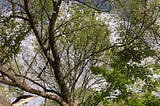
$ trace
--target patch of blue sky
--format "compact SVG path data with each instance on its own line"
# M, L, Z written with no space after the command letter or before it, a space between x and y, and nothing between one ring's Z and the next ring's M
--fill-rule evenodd
M9 2L5 2L4 4L4 1L0 0L0 5L1 7L4 11L8 9L11 5L11 3Z
M109 0L80 0L81 2L86 3L86 4L91 6L92 7L104 12L107 12L111 10L111 1Z
M7 10L12 7L12 6L11 2L9 2L6 0L0 0L0 6L4 11ZM17 5L15 5L15 11L18 11L19 10L19 6Z

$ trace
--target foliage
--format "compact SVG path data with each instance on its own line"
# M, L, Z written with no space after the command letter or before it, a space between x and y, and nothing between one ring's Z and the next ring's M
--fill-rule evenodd
M3 0L2 7L0 13L1 17L0 24L0 82L19 88L27 92L38 95L50 100L53 100L53 103L47 102L49 106L55 102L62 106L86 106L101 105L106 106L114 101L128 103L129 105L133 105L134 96L137 91L141 93L151 92L159 86L159 79L152 76L155 74L159 74L159 26L159 7L156 0L149 1L145 0L112 0L112 10L108 14L100 12L78 1L68 1L68 3L57 0L25 0L23 1ZM137 105L146 105L153 104L157 101L154 96L149 95L145 97L147 99L135 99ZM26 53L26 48L21 48L22 41L30 36L34 42L29 49ZM21 62L25 67L20 67ZM22 55L19 58L17 54ZM107 17L111 15L111 19ZM149 59L149 63L145 61ZM114 22L109 23L110 20Z
M140 97L135 97L134 99L134 97L129 100L127 104L129 106L158 106L160 104L159 100L160 102L160 97L157 97L151 94L145 94L144 96Z
M14 55L18 54L20 50L20 46L21 42L24 38L26 35L28 31L28 29L25 29L29 27L24 23L21 23L15 20L16 19L11 19L9 20L8 21L8 22L1 23L0 32L0 44L1 42L0 49L0 56L1 54L0 60L0 64L3 64L9 61L9 59L13 57L13 55Z
M155 1L150 2L135 0L134 1L130 0L130 1L119 1L115 2L118 3L115 8L118 8L117 13L120 17L119 18L120 22L118 27L117 28L117 33L119 34L117 38L117 44L119 44L117 47L113 48L107 53L109 56L108 65L103 65L102 67L98 66L91 67L91 70L93 74L103 77L108 85L101 91L99 92L104 92L100 95L105 95L104 98L109 97L111 97L111 99L120 100L125 100L127 101L133 93L137 88L138 92L143 92L156 90L158 84L159 84L157 79L153 78L153 76L159 68L158 67L154 70L151 69L156 65L153 60L151 60L152 62L144 64L143 61L148 58L151 57L155 57L159 51L160 50L155 50L153 44L154 42L151 43L153 36L150 32L151 30L158 31L159 27L157 24L151 24L155 22L156 22L158 14L157 8L158 10L157 4L155 4ZM137 86L135 90L133 86ZM140 85L137 85L138 82L140 82ZM96 95L100 98L99 94ZM97 99L98 98L91 100L93 101ZM137 103L137 105L142 103ZM152 9L155 8L155 11ZM106 92L106 95L103 93Z

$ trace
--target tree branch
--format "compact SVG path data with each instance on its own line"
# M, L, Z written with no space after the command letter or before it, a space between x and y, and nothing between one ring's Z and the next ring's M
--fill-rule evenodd
M58 17L59 9L60 6L62 1L60 0L57 1L59 2L55 2L54 0L52 0L53 5L54 9L53 7L53 12L51 17L49 21L49 26L48 28L49 32L48 30L49 34L49 44L51 48L52 53L54 60L53 62L52 60L51 66L53 67L55 76L60 88L63 100L64 99L68 104L69 98L68 100L69 96L69 92L67 88L67 86L65 82L63 73L60 70L60 59L56 45L56 42L54 32L54 28L57 17Z
M78 2L84 5L85 6L89 7L90 8L99 12L105 12L101 10L87 4L88 3L83 2L80 0L72 0ZM109 11L104 11L107 12L108 12L112 9L107 10ZM86 0L84 0L84 1L85 1Z
M30 93L39 95L40 96L50 99L54 100L63 106L68 106L66 102L64 102L62 98L59 96L52 94L46 93L45 91L41 91L37 89L32 88L28 86L24 83L20 81L20 80L15 78L12 74L7 73L4 68L0 67L0 73L5 76L7 77L12 81L3 80L5 79L0 79L0 83L1 82L5 84L20 88L21 89Z

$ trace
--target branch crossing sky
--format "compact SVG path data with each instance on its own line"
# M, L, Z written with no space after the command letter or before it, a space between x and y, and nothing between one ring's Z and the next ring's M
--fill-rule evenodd
M106 12L107 12L111 10L111 4L110 0L78 0L80 1L87 4L88 5L101 11Z

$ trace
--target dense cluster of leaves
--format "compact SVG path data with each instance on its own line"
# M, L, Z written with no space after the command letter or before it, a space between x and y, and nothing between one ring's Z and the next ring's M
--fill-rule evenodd
M20 50L20 46L21 42L25 37L26 35L30 30L29 26L26 23L26 22L20 19L16 19L14 16L14 14L12 15L13 12L11 12L12 8L11 8L12 6L10 2L1 0L3 1L0 1L0 7L1 5L0 12L0 65L4 64L12 59L14 55L18 54ZM14 12L19 10L17 9Z
M20 49L20 45L22 40L23 40L27 33L28 32L27 25L26 25L22 23L18 23L20 22L13 20L15 19L10 19L12 20L7 21L9 22L1 23L0 30L0 44L1 42L0 49L0 56L1 54L0 60L0 64L4 64L4 63L8 62L8 60L18 53L19 53Z
M130 99L127 103L128 106L158 106L160 103L160 97L158 97L148 93L146 93L146 94L140 97L136 96L138 97L134 97Z
M152 24L158 19L157 17L159 16L157 12L158 7L157 6L156 1L150 2L135 0L134 1L130 0L132 1L117 1L118 5L114 8L118 7L118 9L122 8L119 12L120 19L125 20L121 22L120 23L117 32L119 35L117 41L118 44L119 42L120 47L116 47L107 52L107 55L109 55L108 65L101 67L97 66L91 67L92 72L96 75L101 76L106 80L107 84L106 88L99 92L104 98L108 97L109 98L118 100L122 99L125 100L129 99L134 92L138 92L135 90L137 89L139 93L140 92L143 92L156 90L158 84L160 83L152 76L157 72L154 70L159 70L159 64L156 69L152 67L158 65L153 62L156 60L150 59L152 62L144 64L143 61L148 58L157 56L157 53L159 53L159 50L155 49L154 48L153 44L156 42L154 42L157 38L160 39L155 35L150 32L153 31L157 33L155 34L158 34L159 26L158 24ZM92 99L89 100L93 102L97 100L100 97L98 93L96 96L92 96ZM136 84L136 89L133 88ZM141 82L139 85L136 83ZM97 99L96 97L97 95L98 97Z

